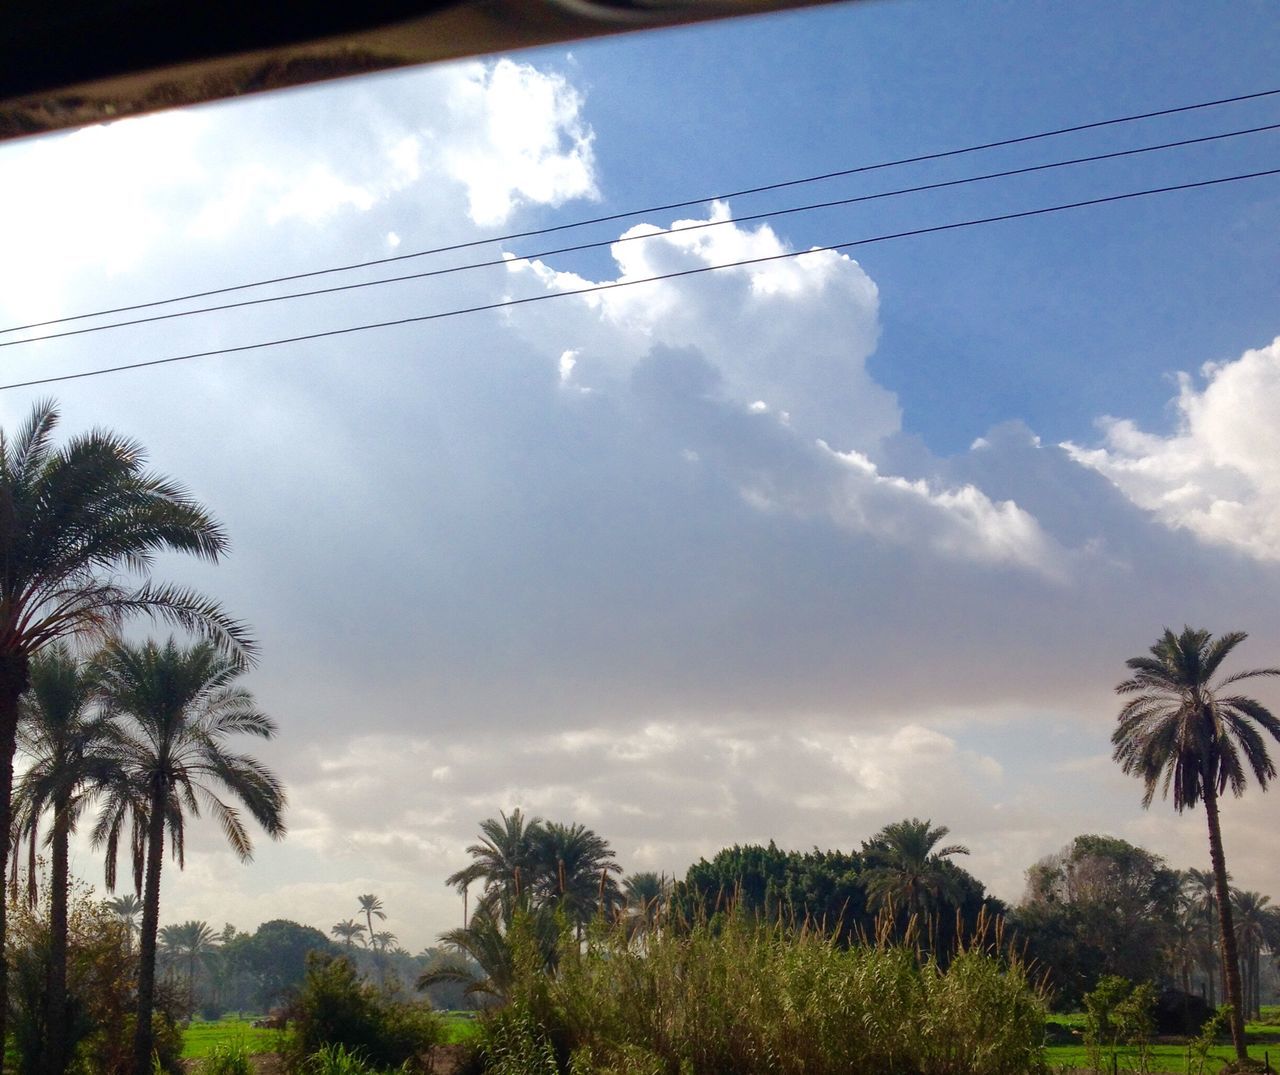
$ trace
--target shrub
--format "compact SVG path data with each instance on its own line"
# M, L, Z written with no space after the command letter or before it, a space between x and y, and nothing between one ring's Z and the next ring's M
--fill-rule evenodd
M207 1056L202 1066L203 1075L253 1075L254 1069L244 1042L241 1040L233 1042L218 1042Z
M424 1005L393 1000L359 979L353 966L345 958L315 953L309 957L306 977L290 1014L292 1027L285 1054L292 1070L306 1070L310 1058L327 1047L340 1046L347 1056L356 1056L375 1068L392 1068L415 1063L444 1036L440 1020Z
M1045 1003L1019 962L997 955L999 946L976 942L958 951L946 967L907 944L882 942L845 947L826 931L762 925L731 913L708 922L654 932L637 944L622 929L597 929L584 947L571 933L562 934L555 971L531 971L532 961L523 958L518 916L510 932L516 971L509 1006L481 1018L480 1052L490 1072L586 1075L847 1075L852 1072L880 1075L1024 1075L1041 1067Z

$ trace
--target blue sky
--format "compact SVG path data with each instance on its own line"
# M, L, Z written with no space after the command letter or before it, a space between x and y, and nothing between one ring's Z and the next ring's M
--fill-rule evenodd
M972 870L1004 898L1017 899L1024 868L1082 831L1111 831L1151 845L1179 865L1203 865L1202 819L1138 809L1139 789L1108 760L1114 682L1166 624L1250 630L1244 661L1273 664L1280 641L1280 440L1271 417L1280 403L1280 182L1270 178L744 270L0 395L5 429L47 390L59 397L67 431L102 423L137 437L226 521L236 551L216 570L166 563L165 573L202 584L258 629L265 653L252 685L283 731L265 754L292 790L291 837L237 871L211 831L166 887L166 916L252 924L284 913L323 925L349 916L356 892L382 893L403 941L416 949L456 918L457 897L443 889L479 819L513 806L591 825L615 843L625 867L673 870L738 840L849 847L902 815L932 816L973 849ZM922 4L886 0L602 41L279 94L2 147L0 318L7 324L580 219L857 165L1274 87L1275 13L1259 4ZM720 219L718 227L618 245L608 251L0 350L17 380L652 274L1133 189L1278 166L1275 132L1212 145L781 220L772 228L735 219L806 195L745 198L594 227L584 238L617 240L628 228ZM826 184L813 193L833 197L1279 121L1277 98ZM1254 794L1233 808L1227 849L1242 883L1273 891L1275 800ZM514 254L561 244L507 243Z

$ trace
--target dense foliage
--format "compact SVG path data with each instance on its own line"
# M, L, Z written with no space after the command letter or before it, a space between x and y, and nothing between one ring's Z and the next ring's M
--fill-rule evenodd
M1036 1069L1043 1038L1044 1006L1022 963L998 955L998 947L976 943L954 955L946 968L908 942L847 946L817 928L794 930L732 914L684 927L672 925L637 945L621 925L596 931L584 947L567 930L561 939L555 973L545 973L537 946L518 915L511 929L517 970L509 1004L484 1018L481 1050L489 1071L501 1075L572 1072L576 1075L644 1075L671 1072L693 1075L776 1073L818 1075L866 1071L886 1075L1017 1075Z

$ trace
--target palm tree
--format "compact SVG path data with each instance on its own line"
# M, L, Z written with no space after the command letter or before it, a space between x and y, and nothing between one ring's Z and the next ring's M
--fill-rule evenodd
M622 885L630 937L646 935L655 930L665 911L671 895L671 881L665 875L650 871L641 871L626 877Z
M508 999L517 975L517 933L537 962L539 970L551 970L555 965L559 927L553 909L545 906L529 908L509 900L500 899L476 909L468 926L443 933L439 937L443 945L469 961L445 961L424 971L416 981L416 988L421 991L441 982L458 982L465 986L464 993L469 996L486 995L501 1000Z
M608 842L583 825L549 822L538 828L533 840L535 859L531 888L541 902L559 908L579 929L597 913L608 914L621 906L623 899L614 876L622 871Z
M219 606L188 589L153 584L145 578L157 551L182 551L216 562L227 551L227 540L221 528L180 485L147 471L141 446L104 430L79 435L58 449L51 440L59 418L51 401L38 402L12 440L0 429L0 598L0 833L10 833L13 766L19 720L19 700L30 685L30 660L41 648L60 639L106 637L133 613L145 613L206 634L229 651L244 654L252 647L243 626L226 616ZM0 900L0 1042L5 1040L8 974L5 953L5 908ZM126 585L122 573L140 577L140 586Z
M1191 869L1185 871L1183 893L1200 936L1201 964L1205 974L1206 987L1205 998L1210 1007L1216 1009L1216 992L1220 969L1215 938L1218 917L1216 887L1216 879L1212 870ZM1231 877L1228 872L1227 879L1229 885Z
M1255 1018L1261 1018L1261 954L1271 938L1271 919L1275 910L1269 906L1271 898L1257 892L1233 889L1231 894L1236 938L1241 960L1243 999L1246 1015Z
M349 950L354 949L354 940L364 935L366 927L356 922L352 919L347 919L336 924L330 930L331 934L341 939Z
M125 926L128 950L131 954L133 937L138 930L138 918L142 912L142 903L134 893L127 893L107 901L106 907L120 919Z
M31 762L14 791L14 833L29 840L31 866L27 877L34 897L36 850L42 816L52 812L52 827L47 840L50 851L50 955L45 1003L48 1070L61 1073L69 1060L66 993L69 883L68 840L85 806L101 784L111 779L118 769L114 749L117 738L113 722L91 710L97 685L92 669L78 661L65 641L58 641L37 654L30 663L30 687L20 704L19 746Z
M375 936L373 925L373 920L375 916L380 920L385 920L386 916L381 899L372 893L358 896L361 911L366 914L367 924L367 936L364 943L368 944Z
M473 861L470 865L448 877L445 883L465 891L476 881L483 881L482 895L477 909L494 906L504 898L520 899L527 895L539 872L539 838L543 825L541 817L527 819L518 806L509 816L501 812L498 819L490 818L481 822L481 840L466 849Z
M384 955L388 952L392 944L397 941L397 937L392 931L384 930L374 934L372 938L372 945L375 950Z
M163 647L150 640L140 645L120 640L110 643L98 661L104 697L111 710L134 724L122 730L122 778L108 790L94 840L107 846L107 887L114 887L116 858L127 829L132 854L135 886L144 889L134 1071L148 1071L151 1056L156 947L161 873L166 835L180 870L183 866L187 815L198 817L202 808L214 815L233 850L243 860L251 859L252 843L239 811L223 796L239 801L272 839L284 836L285 793L277 778L255 758L228 751L225 740L239 733L270 739L275 733L275 722L257 709L250 693L234 682L246 670L243 661L222 654L208 641L181 647L171 638Z
M867 871L866 884L870 907L897 907L909 917L924 916L938 909L943 901L957 901L960 897L955 867L946 860L957 855L969 855L969 850L961 845L936 846L950 834L946 826L933 827L931 821L912 818L888 824L869 841L864 849L875 864Z
M190 1000L194 1006L195 994L196 964L217 948L218 936L205 921L191 920L178 925L167 926L160 930L160 939L171 958L185 958L187 962L187 987Z
M1280 668L1249 669L1212 682L1224 659L1247 637L1244 632L1231 632L1214 639L1208 631L1185 627L1179 636L1167 628L1147 656L1134 657L1125 662L1134 674L1116 687L1117 694L1133 695L1122 708L1112 739L1114 755L1125 773L1139 776L1145 783L1144 808L1149 807L1158 788L1166 798L1172 787L1175 811L1181 812L1203 800L1208 828L1210 857L1214 875L1221 945L1234 1048L1238 1059L1247 1060L1240 973L1217 801L1229 788L1236 797L1244 793L1250 771L1263 790L1276 774L1263 733L1280 742L1280 722L1254 698L1222 693L1232 683L1259 676L1280 676Z

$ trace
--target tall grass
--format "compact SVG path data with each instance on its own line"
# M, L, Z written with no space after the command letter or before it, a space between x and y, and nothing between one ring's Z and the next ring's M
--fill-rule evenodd
M562 940L556 974L531 973L532 960L520 955L530 945L517 918L510 936L519 967L510 1006L486 1018L481 1046L488 1070L499 1075L533 1070L588 1075L1022 1075L1041 1070L1045 1006L1025 967L1016 958L1000 954L999 938L982 936L963 945L945 965L908 943L892 943L885 934L868 943L844 948L823 930L759 925L733 914L705 922L666 928L636 944L621 930L600 930L584 946L567 934Z

